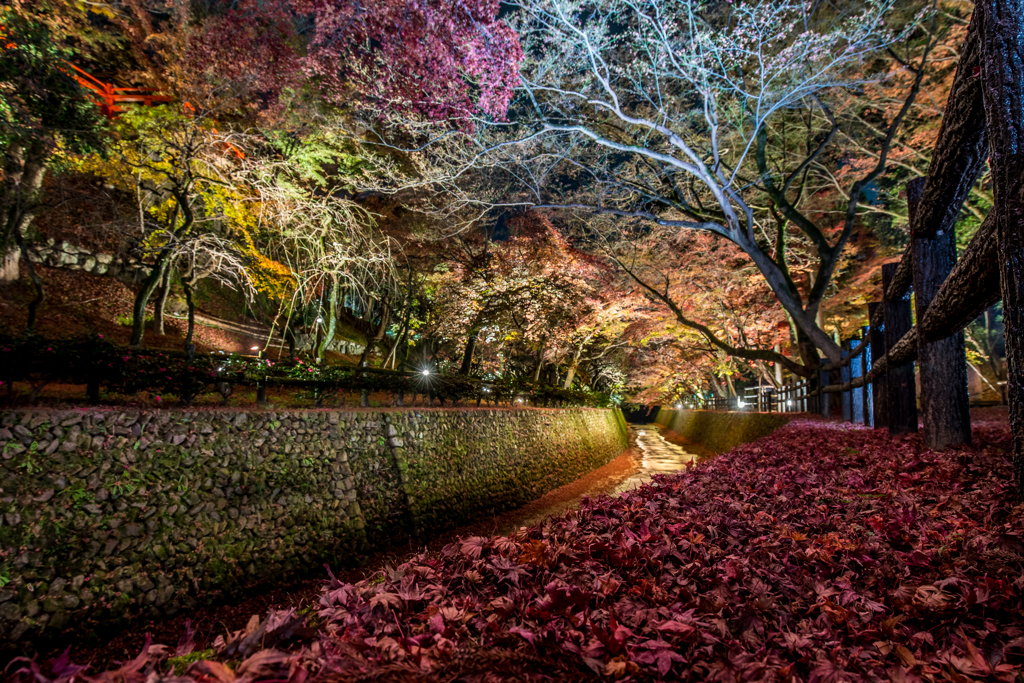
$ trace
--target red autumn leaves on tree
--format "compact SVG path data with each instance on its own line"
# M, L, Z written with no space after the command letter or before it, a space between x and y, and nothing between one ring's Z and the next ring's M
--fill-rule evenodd
M516 33L498 17L499 3L495 0L426 0L415 2L388 0L369 2L326 0L293 0L294 11L315 16L315 26L308 56L304 63L307 73L317 78L324 94L341 105L349 100L352 86L375 105L393 112L414 112L433 120L453 118L463 119L477 113L503 119L518 81L518 65L523 56ZM463 73L475 80L479 91L476 96Z
M143 2L130 3L125 16L116 15L123 32L130 38L137 59L151 74L152 80L167 83L181 93L197 100L195 106L205 106L205 97L236 97L238 106L267 110L285 90L297 91L308 82L331 104L345 108L368 107L382 117L413 114L433 121L454 120L465 128L468 119L478 115L503 119L519 80L518 69L522 54L517 35L498 15L499 3L492 0L427 0L423 2L338 0L222 1L209 2L202 11L181 2L150 6ZM155 22L154 17L169 14L170 18Z

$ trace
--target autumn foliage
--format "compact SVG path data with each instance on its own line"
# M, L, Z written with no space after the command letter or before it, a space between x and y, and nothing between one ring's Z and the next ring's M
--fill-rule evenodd
M951 455L922 450L918 437L890 439L882 432L829 423L798 421L759 441L618 498L585 500L582 509L507 537L469 537L445 547L439 556L422 555L355 586L331 579L324 588L314 619L278 611L219 642L215 654L184 669L181 681L286 680L565 680L576 679L764 681L1016 681L1024 661L1024 580L1020 577L1022 510L1011 504L1006 427L985 423L975 428L975 446ZM154 645L118 670L95 676L96 681L142 681L173 668L166 658L191 650L187 636L177 649ZM15 664L16 680L67 681L77 669L64 660L47 665Z

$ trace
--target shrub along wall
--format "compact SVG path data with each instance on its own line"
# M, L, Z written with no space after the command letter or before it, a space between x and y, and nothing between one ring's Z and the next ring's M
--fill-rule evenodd
M666 427L686 439L697 443L709 449L720 453L728 451L737 446L764 437L790 422L797 415L780 413L733 412L662 409L657 413L656 423Z
M427 535L512 508L612 460L627 446L626 427L619 412L599 409L351 412L128 411L91 409L67 411L14 411L0 414L0 584L0 637L14 640L75 625L103 623L140 614L171 614L199 599L262 581L318 573L323 562L338 566L355 566L368 549Z

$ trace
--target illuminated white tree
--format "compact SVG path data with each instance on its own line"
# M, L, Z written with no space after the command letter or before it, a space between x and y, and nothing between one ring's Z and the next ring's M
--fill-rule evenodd
M918 91L924 69L908 65L917 75L902 107L877 142L877 164L850 183L845 217L835 235L800 212L799 197L808 169L823 160L838 127L827 100L832 90L857 88L872 77L866 61L911 33L917 21L896 34L885 27L895 0L867 0L847 5L845 11L811 0L751 0L726 3L703 0L530 0L518 3L512 17L526 55L521 71L522 89L512 123L483 126L474 137L448 131L418 151L423 170L418 181L457 189L472 169L500 180L521 193L512 200L508 191L498 204L519 201L538 207L600 213L628 219L594 237L620 243L623 227L644 233L645 220L675 229L708 231L736 244L752 261L798 329L805 364L816 367L819 349L832 361L840 358L840 348L816 322L817 312L854 227L865 188L885 171L891 143ZM806 112L822 135L799 163L782 164L772 155L773 127L797 108ZM736 347L685 315L660 280L632 271L651 296L670 307L682 324L691 326L728 353L753 360L784 360L772 350ZM787 239L799 241L814 257L811 281L802 288L789 272ZM456 193L456 205L485 204L478 196ZM923 65L932 43L918 50Z

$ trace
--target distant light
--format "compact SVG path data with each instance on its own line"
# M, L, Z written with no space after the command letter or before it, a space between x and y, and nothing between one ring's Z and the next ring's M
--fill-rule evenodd
M424 376L428 376L430 373L429 369L426 369L422 371L422 373Z
M257 346L253 346L252 345L251 350L255 351L259 350L259 347Z
M682 405L677 403L676 405L676 409L681 409L682 407Z
M318 324L324 323L322 317L318 317L315 322Z
M792 400L788 400L787 403L788 406L792 406L793 405L793 401Z

